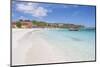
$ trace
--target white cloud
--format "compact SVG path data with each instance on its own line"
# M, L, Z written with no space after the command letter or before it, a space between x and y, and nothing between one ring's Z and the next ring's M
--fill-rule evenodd
M36 3L26 3L28 4L24 3L19 3L21 4L16 4L16 9L21 12L29 14L35 17L39 18L47 16L47 15L49 11L45 8L38 5L40 4Z
M20 19L27 20L27 18L23 16L21 16L17 19Z
M47 16L48 10L46 10L46 9L42 7L39 7L35 9L33 15L33 16L38 17L40 17Z

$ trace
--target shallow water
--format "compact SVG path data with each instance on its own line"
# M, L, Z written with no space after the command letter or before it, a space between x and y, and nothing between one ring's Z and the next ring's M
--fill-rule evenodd
M70 31L66 29L57 29L57 30L53 29L52 30L46 30L39 34L41 34L41 37L43 37L45 40L48 41L49 43L52 44L52 46L58 47L57 48L59 47L59 48L67 56L68 53L68 50L69 50L69 52L72 52L72 55L77 55L77 58L75 58L76 56L74 58L77 59L78 57L80 57L81 60L94 60L95 59L95 30L79 30L79 31ZM76 54L73 54L73 53L76 53ZM78 55L79 54L79 56Z

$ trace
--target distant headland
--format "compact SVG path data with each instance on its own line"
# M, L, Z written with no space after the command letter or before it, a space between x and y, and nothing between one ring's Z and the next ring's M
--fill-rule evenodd
M64 28L69 30L70 31L77 31L81 29L95 29L95 27L85 27L84 25L80 25L67 23L51 23L43 21L31 20L25 20L19 19L21 20L15 21L13 23L13 20L11 24L12 28L19 28L23 29L30 28Z
M73 24L63 23L48 23L43 21L39 21L33 20L34 21L27 20L23 20L21 19L15 22L12 22L12 26L11 24L12 28L68 28L70 30L77 30L81 28L84 28L86 26Z

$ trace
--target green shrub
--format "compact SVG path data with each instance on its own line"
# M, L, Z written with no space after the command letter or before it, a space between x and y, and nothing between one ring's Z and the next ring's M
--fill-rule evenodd
M16 22L16 26L19 28L21 28L22 24L21 26L21 22Z
M47 23L45 22L33 20L32 23L33 25L37 25L38 26L43 27L47 26Z

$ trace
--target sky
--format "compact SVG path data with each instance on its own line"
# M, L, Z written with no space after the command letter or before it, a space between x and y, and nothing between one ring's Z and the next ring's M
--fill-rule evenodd
M78 5L64 4L60 4L48 3L44 3L28 2L23 2L13 1L12 4L12 21L16 21L20 19L33 20L43 21L51 23L65 23L76 24L83 25L89 27L95 27L95 6Z

